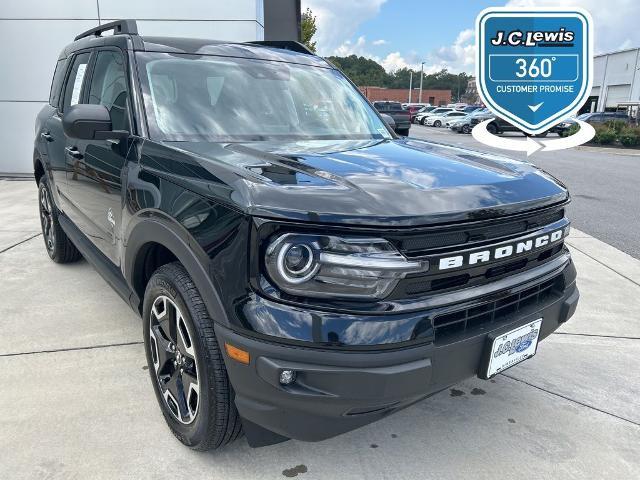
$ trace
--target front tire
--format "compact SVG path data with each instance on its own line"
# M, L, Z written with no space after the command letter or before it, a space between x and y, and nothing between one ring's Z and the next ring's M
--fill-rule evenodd
M68 237L60 225L58 219L58 211L54 203L49 183L45 175L40 178L38 200L39 198L39 212L42 232L47 252L49 256L54 262L63 264L74 262L80 259L81 255L75 246Z
M207 450L221 447L234 440L241 434L241 423L234 401L234 394L214 331L213 321L209 316L203 301L191 278L182 265L176 262L162 266L152 276L145 291L143 311L144 339L149 371L156 396L166 422L173 434L184 444L195 450Z
M462 133L467 134L471 133L471 129L469 125L464 125L462 128Z

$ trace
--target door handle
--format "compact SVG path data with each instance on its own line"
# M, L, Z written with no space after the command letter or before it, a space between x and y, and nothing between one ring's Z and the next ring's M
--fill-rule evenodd
M43 132L40 134L41 138L42 138L48 142L50 142L54 141L54 139L50 134L49 132Z
M82 159L83 155L74 147L66 147L65 150L66 154L67 154L74 158L78 159Z

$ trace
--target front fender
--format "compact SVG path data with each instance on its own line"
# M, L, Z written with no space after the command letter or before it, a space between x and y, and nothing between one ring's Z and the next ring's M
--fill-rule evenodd
M208 272L208 267L210 260L206 253L184 227L162 212L146 210L134 217L129 224L124 258L123 273L127 282L138 296L139 305L144 295L144 291L140 291L135 287L140 284L140 277L145 274L140 262L144 262L141 253L145 247L151 243L157 243L170 250L186 269L201 295L210 315L214 321L229 327L229 321L216 287Z

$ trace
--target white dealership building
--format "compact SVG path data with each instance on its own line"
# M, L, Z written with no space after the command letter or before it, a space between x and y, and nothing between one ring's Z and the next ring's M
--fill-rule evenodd
M48 100L52 75L59 53L77 34L103 23L118 19L136 19L140 35L182 36L236 41L273 40L295 40L299 38L300 0L46 0L1 0L0 5L0 62L2 69L0 80L0 175L29 174L32 170L34 123L37 113Z
M607 109L615 109L618 105L626 103L640 102L640 48L632 48L599 55L594 57L594 76L591 94L584 110L603 111Z

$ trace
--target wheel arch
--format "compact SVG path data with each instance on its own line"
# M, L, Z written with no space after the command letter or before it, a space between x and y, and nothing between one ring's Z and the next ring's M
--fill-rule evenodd
M33 161L34 177L37 184L39 184L40 180L45 174L45 167L40 155L37 151L34 152Z
M199 291L212 319L224 325L229 326L229 322L225 311L216 288L209 273L209 258L191 235L178 223L160 212L147 212L134 220L127 237L124 258L123 272L126 280L133 292L132 305L138 312L142 313L142 307L146 286L151 276L156 269L165 264L174 261L180 262L188 272Z

